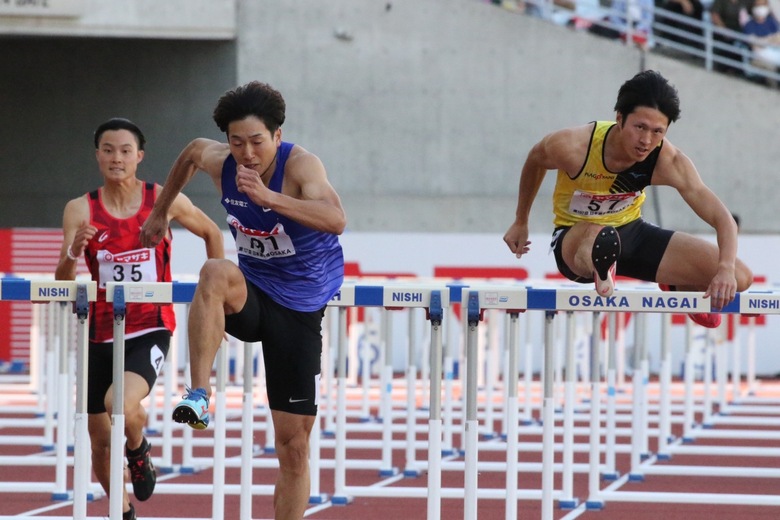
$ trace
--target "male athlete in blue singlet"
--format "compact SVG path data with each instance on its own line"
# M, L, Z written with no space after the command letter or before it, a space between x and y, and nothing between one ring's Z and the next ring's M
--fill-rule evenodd
M316 418L322 341L321 326L325 306L342 285L344 264L342 251L337 236L343 232L347 221L339 197L327 178L326 171L319 158L298 145L281 141L281 127L285 119L285 104L281 94L266 84L252 81L222 95L212 115L220 130L226 133L228 143L196 138L181 152L141 233L143 244L154 245L167 233L166 209L198 169L207 172L219 190L238 255L238 266L228 260L208 260L202 268L189 315L189 340L192 388L173 412L173 419L201 430L208 426L211 369L224 332L247 342L262 341L269 399L280 468L274 494L275 519L300 520L309 500L310 482L308 460L309 436Z
M669 125L678 119L680 112L677 90L656 71L643 71L624 83L618 92L615 122L592 122L583 126L560 130L547 135L530 150L521 173L516 217L503 239L517 258L530 250L528 216L547 170L558 170L553 200L555 228L552 245L559 271L573 281L588 283L593 279L598 293L605 296L612 295L615 274L656 282L665 290L704 291L714 309L719 309L734 299L736 292L746 290L752 282L752 273L737 257L737 226L729 210L703 182L691 160L665 138ZM683 232L662 229L641 219L641 207L645 199L644 188L649 185L663 185L675 188L693 211L717 231L717 245ZM707 327L716 327L720 322L720 314L690 314L695 322Z

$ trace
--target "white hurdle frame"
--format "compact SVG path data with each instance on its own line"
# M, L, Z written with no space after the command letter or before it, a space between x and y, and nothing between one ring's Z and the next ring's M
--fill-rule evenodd
M510 315L510 375L516 367L512 352L516 345L518 312L527 311L545 311L542 423L543 430L542 499L542 520L552 520L554 498L574 498L553 488L555 415L555 355L553 343L553 320L557 311L594 313L591 368L590 462L588 508L599 509L605 501L772 505L780 505L780 496L692 493L651 493L618 491L614 486L600 489L599 473L602 469L600 439L602 368L596 314L620 312L650 313L711 312L710 301L697 292L662 292L640 286L619 288L609 297L598 296L594 291L557 286L533 287L505 284L460 285L456 290L444 284L406 283L376 285L346 284L330 304L339 310L339 324L337 393L335 498L349 499L350 495L428 497L428 519L439 520L441 498L464 497L464 519L476 519L478 497L499 498L490 494L480 493L477 483L477 445L478 425L476 403L477 371L477 333L482 311L502 309ZM355 306L419 307L428 309L431 323L429 442L429 489L408 488L389 490L346 487L343 462L346 458L344 405L346 384L346 312ZM445 308L459 299L463 302L467 323L465 385L465 483L463 489L441 489L442 429L441 416L442 355L441 328ZM89 470L82 466L88 455L86 424L86 301L94 301L95 283L13 280L3 281L0 290L1 300L60 301L77 302L78 334L76 414L74 471L82 471L74 480L74 518L84 518ZM185 302L181 288L188 292L195 284L108 284L108 299L115 304L115 337L123 339L123 304L130 302ZM120 385L115 393L114 413L112 417L110 519L121 519L121 487L115 490L115 482L122 486L124 420ZM780 292L746 291L719 312L737 314L780 314ZM653 472L640 460L646 443L647 423L636 422L634 428L640 432L633 446L631 474L639 475ZM516 443L517 429L516 374L510 380L508 413L512 414L507 422L507 438ZM637 387L635 407L646 414L648 408L642 387ZM643 349L640 369L635 375L635 384L644 385L647 367ZM535 494L516 493L516 480L506 501L540 497ZM123 380L123 358L118 362L115 348L115 384ZM662 368L667 371L668 346L662 346ZM664 424L659 435L668 435L668 424ZM220 517L219 507L214 505L213 518ZM661 384L668 380L667 374L662 373ZM226 370L223 361L217 372ZM689 364L685 374L694 373ZM635 333L644 334L641 325Z
M427 284L389 283L382 285L351 283L343 286L330 305L339 308L337 371L337 400L335 454L334 494L330 501L336 504L348 504L356 496L387 496L428 497L428 518L434 520L440 519L441 479L442 433L440 389L442 374L442 334L441 329L445 308L449 307L449 291L444 284ZM347 346L346 320L348 309L361 306L391 308L424 308L428 310L428 317L431 323L430 368L431 383L429 416L428 469L428 488L407 488L391 490L380 487L366 487L346 486L346 389L348 376L346 372ZM388 416L390 411L386 408L382 415ZM387 386L390 382L385 378L382 383ZM387 370L386 364L382 369Z
M552 342L552 317L556 311L615 312L654 313L712 312L709 299L699 292L662 292L655 289L633 288L617 289L611 297L602 297L592 290L555 287L513 287L505 285L468 287L470 302L476 297L479 301L478 312L488 309L505 309L540 310L546 312L544 371L542 375L544 391L543 414L543 439L542 520L553 520L553 480L554 398L552 384L554 377L554 350ZM673 493L650 493L617 491L613 489L601 490L599 484L601 423L600 418L601 385L599 341L594 340L592 352L591 387L591 417L590 432L591 446L588 509L600 509L606 499L618 501L732 504L780 505L780 496ZM718 312L750 314L780 314L780 293L761 291L747 291L737 294L735 300ZM638 399L637 406L641 411L645 406ZM469 482L469 463L465 482ZM641 380L645 376L641 370L638 375ZM465 519L472 518L467 509ZM641 444L636 444L635 450L641 449ZM637 424L641 431L645 427L641 424ZM692 372L689 366L685 374Z
M53 302L72 303L77 319L76 334L77 338L76 377L86 379L87 365L88 326L89 302L95 301L97 293L96 283L89 281L30 280L15 278L2 278L0 282L0 301L29 301L33 303ZM73 517L78 519L85 518L89 481L89 442L87 425L86 386L77 392L74 419L73 495L74 507ZM68 415L60 407L57 422L57 438L59 443L67 441L68 423ZM65 352L60 358L67 360L67 341L61 336L59 343L60 349ZM67 470L64 457L58 462L57 477ZM60 399L60 406L70 407L68 401ZM16 490L30 491L19 486ZM65 387L65 395L71 395ZM55 488L56 492L64 492L60 489ZM15 516L20 519L25 517Z

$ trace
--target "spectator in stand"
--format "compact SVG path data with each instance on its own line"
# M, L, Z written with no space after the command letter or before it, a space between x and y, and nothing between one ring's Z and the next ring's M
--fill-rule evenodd
M699 48L703 48L701 40L703 31L701 25L696 25L696 21L701 23L704 7L700 0L655 0L655 7L682 16L690 18L691 22L684 21L665 16L662 11L657 10L655 14L655 21L671 28L686 32L692 35L689 37L664 31L656 28L655 33L657 36L665 38L684 45Z
M754 0L714 0L710 9L711 21L718 28L725 29L741 33L743 24L742 16L753 7ZM738 62L742 62L742 53L736 49L734 51L716 48L715 51L716 56ZM716 70L728 73L736 73L741 74L742 70L733 64L720 63L716 61L715 66ZM719 32L715 32L714 36L716 41L732 46L735 44L735 38L729 35Z
M756 0L751 10L751 14L743 28L743 32L751 37L753 56L752 64L758 67L776 71L780 63L780 25L772 12L767 0Z
M568 26L575 29L588 29L596 22L605 19L608 14L608 9L601 6L599 0L554 0L555 8L551 14L550 18L555 24Z
M612 4L608 14L601 23L593 23L588 32L608 38L627 40L630 28L632 42L643 48L648 45L652 28L653 14L654 5L652 0L612 0Z

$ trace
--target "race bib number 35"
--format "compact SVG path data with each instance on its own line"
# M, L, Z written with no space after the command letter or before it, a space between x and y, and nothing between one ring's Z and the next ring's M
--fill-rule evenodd
M139 249L115 254L105 250L98 251L97 257L99 264L99 286L104 289L107 282L157 282L157 268L153 249Z
M620 193L610 194L595 194L579 190L573 193L569 208L569 211L573 214L581 216L599 216L615 214L620 212L629 207L641 194L641 192Z

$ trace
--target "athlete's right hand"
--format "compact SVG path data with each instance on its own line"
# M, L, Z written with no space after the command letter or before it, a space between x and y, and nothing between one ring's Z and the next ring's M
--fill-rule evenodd
M511 252L515 254L517 258L529 252L531 243L528 239L529 232L527 224L523 224L516 222L514 222L507 231L504 236L503 239L509 248Z
M168 231L168 222L167 215L163 214L159 215L157 211L153 210L141 228L140 235L140 240L143 247L155 247L166 235Z
M73 240L70 247L71 253L77 257L81 256L89 241L93 238L97 231L97 228L86 221L82 221L74 236Z

